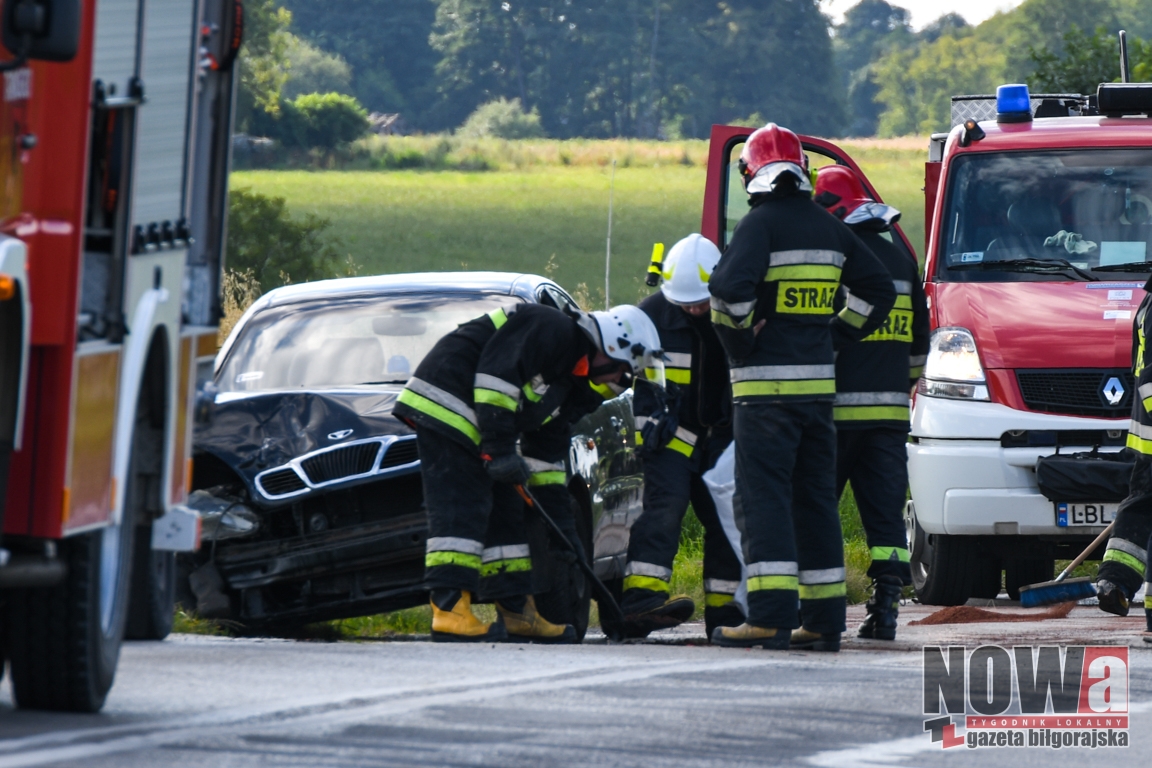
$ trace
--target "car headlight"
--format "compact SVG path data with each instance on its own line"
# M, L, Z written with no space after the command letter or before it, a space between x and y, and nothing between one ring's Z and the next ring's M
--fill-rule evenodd
M973 336L966 328L944 327L936 330L932 333L923 375L918 384L918 394L944 398L988 401L989 397L985 374L981 364Z

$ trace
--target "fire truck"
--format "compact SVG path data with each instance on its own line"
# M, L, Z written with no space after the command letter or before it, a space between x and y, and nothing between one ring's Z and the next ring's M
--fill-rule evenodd
M160 639L171 630L174 596L174 554L199 545L198 519L184 504L191 477L191 444L198 375L215 355L235 84L234 67L242 35L243 13L239 0L4 0L0 14L3 82L0 86L0 603L0 646L19 707L71 711L99 711L112 684L123 638Z

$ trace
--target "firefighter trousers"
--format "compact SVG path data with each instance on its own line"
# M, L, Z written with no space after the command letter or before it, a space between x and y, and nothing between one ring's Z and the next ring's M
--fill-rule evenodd
M532 594L532 564L525 523L525 504L512 485L491 481L479 455L452 439L432 429L417 426L417 440L429 529L425 563L425 579L428 589L449 588L477 592L483 601Z
M845 631L846 595L843 544L835 494L836 438L831 402L776 403L736 403L734 411L736 493L732 503L747 566L749 615L748 623L758 627L791 629L800 626L823 635Z
M720 608L732 602L741 580L740 563L722 527L713 498L702 476L712 468L731 440L729 435L717 438L699 438L690 457L668 447L644 460L643 512L631 528L625 573L623 599L626 614L629 603L647 601L655 594L669 595L673 563L680 544L682 521L690 502L704 529L704 563L705 609Z
M1097 578L1110 581L1121 586L1132 596L1144 580L1152 582L1152 572L1148 564L1148 548L1152 546L1152 457L1138 453L1131 476L1129 496L1121 503L1117 515L1115 528L1109 540Z
M904 515L908 484L906 430L880 427L868 429L841 429L837 431L836 477L836 499L841 498L846 484L850 482L870 549L871 563L867 573L870 578L898 577L905 586L912 583Z

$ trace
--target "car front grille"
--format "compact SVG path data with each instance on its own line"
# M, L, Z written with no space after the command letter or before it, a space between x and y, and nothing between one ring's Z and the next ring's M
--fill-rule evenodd
M389 446L381 463L381 468L389 468L411 463L418 460L416 441L413 439L395 441Z
M1129 415L1136 384L1131 372L1126 369L1058 369L1054 370L1017 370L1016 376L1024 402L1029 409L1039 411L1072 415L1108 418L1122 418ZM1118 390L1108 385L1115 378L1123 389L1123 394L1117 399ZM1106 390L1112 392L1115 402L1110 402Z
M301 467L312 484L317 485L351 476L364 474L372 471L380 448L379 442L367 442L330 450L317 454L301 462Z
M288 464L266 470L256 477L256 487L265 498L274 501L287 500L313 490L345 482L360 482L384 475L400 475L415 471L419 459L414 436L373 438L319 450L295 459Z
M260 478L260 485L269 496L280 496L298 492L307 488L306 484L292 468L286 468L263 474Z

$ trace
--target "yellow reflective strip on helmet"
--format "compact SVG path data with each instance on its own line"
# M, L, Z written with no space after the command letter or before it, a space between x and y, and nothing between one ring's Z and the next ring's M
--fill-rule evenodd
M1115 549L1108 549L1103 558L1104 562L1115 562L1133 569L1143 577L1145 569L1145 564L1136 557L1126 552Z
M752 324L754 315L751 313L747 315L743 321L736 321L730 316L718 310L712 309L711 314L712 322L717 325L721 325L739 330L750 328Z
M906 548L896 547L870 547L870 554L873 561L887 561L896 560L903 563L910 562L909 552Z
M397 400L422 413L462 432L474 443L478 445L480 441L479 429L465 418L446 408L410 390L404 389Z
M858 313L845 307L838 313L838 317L844 322L853 327L858 329L863 327L868 320L867 316Z
M687 385L691 383L691 369L683 368L675 368L669 367L665 369L666 380L679 384Z
M748 578L748 592L763 591L770 590L797 591L798 587L798 577L786 575L762 575Z
M669 585L666 581L653 577L637 575L629 575L624 578L623 587L625 590L635 588L658 592L669 592Z
M488 315L497 330L501 328L508 320L507 314L503 308L498 308L488 313Z
M815 379L811 380L759 381L755 380L732 383L733 397L754 396L782 396L824 394L835 394L835 379Z
M1126 446L1144 455L1152 455L1152 440L1145 439L1129 432L1126 442Z
M474 389L474 401L478 404L482 403L499 407L514 411L518 410L518 402L513 398L503 393L492 390L480 388Z
M837 598L846 596L846 582L839 582L809 585L800 584L798 590L800 599L804 600Z
M527 484L530 486L555 485L565 485L567 480L566 472L562 471L547 471L530 474Z
M842 271L840 267L833 265L820 265L799 264L771 267L767 270L764 281L796 280L813 280L839 282Z
M698 271L698 275L702 283L707 284L710 279L710 275L704 269L700 264L697 264Z
M705 603L706 607L714 607L712 608L722 607L733 601L734 595L719 593L707 593L705 596Z
M435 551L426 553L425 566L430 567L453 565L477 570L481 569L481 555L449 551Z
M882 406L834 406L834 421L867 421L871 420L908 421L910 417L909 407L905 406L897 406L886 405Z
M683 440L674 437L668 444L666 447L683 455L690 458L693 452L694 448Z
M480 569L480 575L483 577L490 577L501 573L524 572L532 570L531 558L514 558L510 559L498 560L483 564Z

